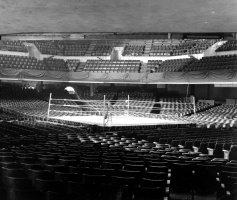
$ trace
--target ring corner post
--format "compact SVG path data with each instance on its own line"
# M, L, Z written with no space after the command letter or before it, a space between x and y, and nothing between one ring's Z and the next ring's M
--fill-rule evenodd
M47 115L47 121L49 121L50 108L51 102L52 93L50 93L49 100L48 108Z

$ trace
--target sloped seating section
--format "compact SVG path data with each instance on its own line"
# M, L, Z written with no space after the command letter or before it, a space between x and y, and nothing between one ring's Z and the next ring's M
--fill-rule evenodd
M162 60L148 60L147 67L147 72L148 72L152 73L157 72L157 71L160 67L162 63Z
M46 58L43 60L37 60L36 58L32 57L21 56L11 55L4 55L0 54L0 68L7 68L26 69L44 70L61 71L67 71L69 70L68 66L65 61L60 59L56 59L50 58L51 59Z
M119 61L101 60L87 60L86 65L85 63L84 71L99 72L134 72L138 73L140 69L140 66L141 64L139 60L129 60Z
M189 115L194 113L194 106L190 101L190 99L182 98L178 98L172 97L174 98L168 98L164 97L160 99L160 114L165 115L169 115L182 116ZM212 107L210 104L203 102L199 102L195 104L195 111L198 112Z
M106 44L101 45L97 44L99 45L94 46L93 50L92 48L91 56L108 56L110 55L113 48L112 45L104 45Z
M87 132L85 127L70 127L63 125L27 121L0 122L0 132L4 132L4 136L0 136L0 159L1 175L0 184L9 199L30 199L34 196L37 200L66 199L74 200L79 199L115 199L119 200L128 199L140 200L169 199L173 193L182 193L186 196L201 194L202 198L216 193L217 197L222 197L226 195L221 184L225 184L225 188L232 192L236 182L228 177L235 177L236 169L234 160L219 158L217 154L207 155L201 148L196 153L193 148L200 148L202 143L208 143L208 147L213 145L218 146L226 141L236 142L236 133L229 131L210 129L164 127L157 129L139 129L111 132Z
M155 103L155 98L153 94L154 93L150 93L147 91L142 91L141 88L137 87L115 86L117 87L108 87L99 86L96 90L94 96L90 96L89 89L83 91L82 93L78 92L79 98L79 99L88 101L84 103L90 107L86 108L93 114L100 115L102 115L104 111L104 94L106 97L106 102L110 102L110 106L109 111L111 115L124 115L128 114L127 112L128 108L128 95L130 95L129 105L129 114L133 115L136 115L150 113ZM90 101L91 100L100 100L98 101Z
M27 50L24 44L22 44L26 41L19 41L3 40L2 43L3 41L3 45L0 47L4 49L5 48L9 51L23 52L27 52Z
M37 98L37 91L35 90L22 88L22 86L18 85L6 85L4 86L3 86L1 91L0 106L3 110L17 115L34 116L46 117L47 115L47 108L48 102L44 101L41 100Z
M47 69L55 71L69 71L69 69L67 63L62 59L46 58L44 58L43 61L47 67Z
M67 40L63 40L65 41L58 41L58 48L62 50L64 56L85 56L86 53L90 45L91 41L79 41L71 40L73 41Z
M222 104L224 105L217 106L202 112L196 114L189 117L187 117L187 119L194 122L198 124L200 124L200 126L204 125L210 127L235 127L237 124L237 114L236 110L237 106L235 105L228 105Z
M177 72L184 71L184 69L191 64L191 63L195 61L192 59L171 59L173 60L168 60L161 62L163 61L155 60L148 60L147 67L148 72Z
M17 116L13 114L2 112L4 111L0 110L0 121L4 121L3 120L7 121L16 120L17 118Z
M216 40L154 40L150 51L149 56L176 56L181 55L196 54L203 53L203 51L204 51L212 45L218 41Z
M236 69L237 57L237 55L223 55L221 56L216 56L204 57L198 61L193 62L192 64L185 68L185 71L204 71L215 70Z
M10 55L0 55L0 67L3 68L12 68L25 69L29 69L46 70L47 68L47 67L44 62L35 58L22 56Z
M109 56L113 48L117 46L120 47L124 47L123 56L143 56L146 50L146 55L153 56L174 56L203 53L205 50L219 40L210 40L206 39L194 40L187 39L181 40L170 39L150 40L126 40L122 39L120 40L29 40L25 41L19 40L3 40L3 44L0 47L1 49L5 50L21 52L27 52L27 50L23 43L25 42L30 43L34 43L38 50L43 54L55 55L66 56ZM151 46L145 44L151 44Z
M36 40L38 41L34 40L36 41L28 41L26 42L33 43L34 43L37 48L42 54L57 55L62 55L63 53L64 52L60 49L55 41L41 40Z
M69 71L81 71L82 69L80 67L80 60L74 59L68 59L66 62L67 67Z
M146 45L126 45L124 49L123 56L142 56L144 54L145 46Z
M216 52L230 51L234 51L237 50L237 41L235 40L228 40L228 41L218 48L217 47Z
M20 85L6 85L2 87L0 94L1 94L0 107L2 110L24 118L32 118L39 119L43 120L47 118L48 105L49 101L49 94L52 93L52 99L58 99L51 102L50 112L49 113L51 117L58 116L56 117L63 116L74 116L81 115L81 108L73 101L67 101L63 99L74 99L67 92L62 89L45 89L40 93L33 89L25 89ZM72 105L70 106L64 106L66 105Z

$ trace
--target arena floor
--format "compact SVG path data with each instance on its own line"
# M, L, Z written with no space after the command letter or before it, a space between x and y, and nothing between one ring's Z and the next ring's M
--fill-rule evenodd
M105 122L105 126L109 127L116 126L126 126L153 125L158 125L177 124L188 124L187 122L172 120L159 119L142 117L128 116L114 116L108 120L106 118ZM83 123L93 125L103 126L103 116L63 116L61 117L50 117L52 118L69 121L74 122Z

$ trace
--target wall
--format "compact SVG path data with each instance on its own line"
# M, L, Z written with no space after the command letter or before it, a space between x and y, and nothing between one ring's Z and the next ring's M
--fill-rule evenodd
M176 93L182 96L186 96L187 94L187 89L188 85L186 84L169 84L171 85L167 85L167 92L170 93ZM189 94L190 96L190 91Z
M231 98L229 99L233 98L237 98L237 88L231 87L214 87L214 85L211 86L212 94L212 98L219 101L225 102L226 99Z
M195 95L196 99L202 99L215 100L220 102L223 103L229 98L237 98L237 88L231 87L214 87L214 85L212 84L209 85L207 84L200 85L202 84L198 85L195 85Z
M210 90L207 88L211 86L207 84L201 84L199 85L194 85L194 95L196 99L208 99L209 101L209 97L210 93L208 90Z

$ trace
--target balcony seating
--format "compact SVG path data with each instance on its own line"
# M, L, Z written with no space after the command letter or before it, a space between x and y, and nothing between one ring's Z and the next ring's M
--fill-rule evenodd
M44 58L43 61L49 70L58 71L68 71L68 68L65 61L62 59L46 58Z
M110 45L100 44L96 44L98 45L94 46L93 50L92 48L91 56L108 56L110 55L112 50L112 46Z
M145 48L145 46L143 45L126 45L124 49L123 56L142 56L144 52Z
M162 60L148 60L147 67L147 72L148 72L152 73L157 72L160 67L162 63Z
M204 57L198 61L196 61L190 65L185 68L184 71L201 71L220 70L226 70L224 69L234 70L236 67L237 59L237 55L224 55L220 56L216 56Z
M28 41L26 42L33 43L34 43L37 48L42 54L57 55L63 55L63 51L60 49L55 41L42 40L38 40L36 41Z
M167 60L163 62L152 60L148 60L148 62L147 67L148 71L152 70L152 72L176 72L183 71L187 66L193 62L193 59L175 59L173 60Z
M34 43L38 50L43 54L53 55L74 56L106 56L110 55L111 51L114 46L125 46L123 56L140 56L144 55L146 47L146 40L141 40L132 41L114 40L63 40L29 40L25 41L19 40L3 40L3 43L0 48L4 50L22 52L27 52L27 50L23 43L25 42L30 43ZM158 40L154 39L152 42L148 41L153 45L145 52L152 56L175 56L191 54L197 54L202 52L219 40L191 40L187 39L181 40L176 40L164 39ZM228 42L231 44L226 44L229 48L233 48L234 45L233 42Z
M151 56L175 56L192 54L196 54L203 53L203 51L204 51L212 45L218 41L216 40L170 40L154 40L149 54Z
M44 70L63 71L68 71L68 68L64 60L56 59L45 59L42 61L32 57L21 56L11 55L0 55L0 68L7 68L26 69Z
M237 41L235 40L229 40L221 46L216 49L216 52L231 51L236 51L237 49Z
M63 50L63 55L66 56L85 56L86 53L89 47L89 43L85 42L86 43L81 42L83 43L73 43L69 41L66 41L66 44L62 44L64 43L59 44L59 48Z
M112 115L125 115L128 106L126 101L128 98L126 94L130 94L131 91L129 106L129 111L131 115L138 116L143 116L151 113L156 110L154 106L155 100L153 93L143 93L140 88L130 87L119 87L107 87L99 92L96 91L95 95L92 97L85 95L78 94L82 100L101 100L99 101L88 101L83 103L90 105L89 107L82 108L72 101L67 101L63 100L73 98L67 94L67 92L60 90L53 90L53 98L59 100L53 100L51 106L50 116L76 116L92 112L93 115L101 115L104 107L103 102L104 94L106 94L106 100L113 100L110 111ZM235 106L225 105L214 107L202 112L198 111L209 108L210 104L200 103L196 103L196 115L191 115L193 112L192 104L187 103L181 104L178 102L186 102L185 99L173 98L164 98L159 103L161 106L160 115L154 115L154 117L165 119L167 117L170 119L177 120L177 116L181 120L198 124L201 127L211 127L220 128L218 127L226 128L235 126L236 121L235 116ZM47 116L48 100L50 91L43 90L39 95L35 90L21 88L20 86L14 88L13 85L11 89L2 87L0 105L4 112L10 112L17 116L21 116L21 118L26 118L28 117L32 119L45 120ZM136 96L138 91L143 97ZM73 107L65 106L64 104L75 106ZM26 143L30 143L33 141L26 141ZM184 116L189 114L191 116ZM38 97L42 94L41 98ZM96 141L99 138L95 138ZM147 147L141 147L144 149Z
M66 62L67 67L69 71L75 71L73 72L77 71L81 71L80 66L80 60L72 59L69 60L69 58Z
M4 46L0 47L4 49L5 48L9 51L23 52L27 52L27 50L24 44L22 44L26 41L19 41L15 40L17 41L11 40L2 40Z
M26 121L19 122L14 121L12 122L0 122L0 133L4 130L5 136L0 138L11 141L13 137L20 142L15 147L9 142L5 149L0 149L1 158L0 163L7 161L15 162L16 158L9 155L28 156L36 156L35 164L4 164L2 171L6 180L9 179L4 186L9 194L21 196L27 199L32 199L33 194L41 193L41 198L52 199L59 198L59 193L62 193L62 199L74 197L76 198L83 197L98 198L101 196L111 198L120 194L124 197L135 197L135 199L167 199L170 195L170 186L171 192L178 191L189 191L194 189L201 194L209 194L218 189L215 185L215 179L230 180L229 183L235 183L233 179L229 179L223 175L225 171L229 169L233 171L237 169L224 163L218 164L207 160L197 161L187 161L176 156L175 157L167 156L166 152L177 152L177 141L186 140L188 141L193 140L195 145L200 145L199 141L216 141L231 139L233 142L236 138L236 133L228 130L191 128L170 128L164 127L157 129L140 129L109 133L103 132L90 133L78 127L71 127L45 122L45 123ZM144 145L150 149L145 155L135 150L127 151L125 146L118 150L111 147L102 145L105 140L99 142L99 145L93 142L94 138L101 138L118 143L125 140L126 145L137 143L137 150ZM176 149L161 147L158 151L153 144L149 146L146 139L140 140L137 136L142 133L146 136L153 135L158 138L165 138L162 142L173 145ZM61 163L61 160L74 160L75 166L66 165L57 169L50 166L45 163L40 167L42 158L48 159L52 159L56 162L55 166ZM97 161L97 167L83 167L81 162L83 159L83 164L90 163L91 159ZM65 136L65 132L72 133L78 136L74 140L70 140ZM33 138L34 136L35 144L23 145L25 140ZM85 145L79 141L83 138L91 141L90 145ZM208 183L213 183L212 187L205 187L203 181L204 177ZM188 155L194 158L200 154L195 153L191 150ZM20 180L6 177L14 177L14 175L25 177ZM231 192L232 184L225 185ZM4 159L11 156L10 160ZM17 197L10 197L17 200ZM26 195L26 190L30 192ZM150 197L148 191L152 194ZM207 170L211 170L209 174ZM23 183L19 187L19 183ZM156 152L161 154L154 154Z
M118 61L100 60L87 60L83 71L94 72L127 72L129 73L134 72L138 73L140 69L140 61L138 60L132 60Z

